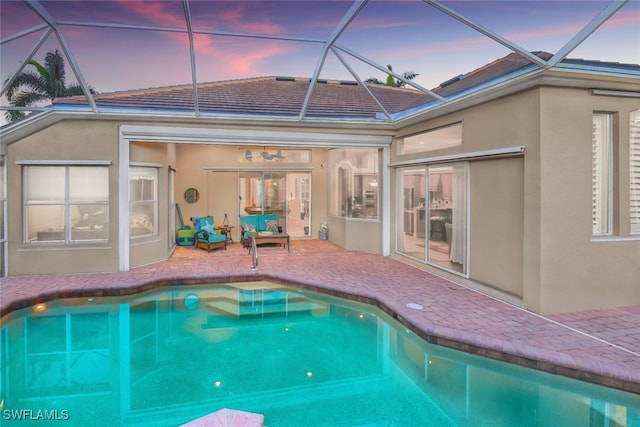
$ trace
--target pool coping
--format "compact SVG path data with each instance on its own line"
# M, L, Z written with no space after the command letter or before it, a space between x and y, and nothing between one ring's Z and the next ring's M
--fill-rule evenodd
M611 365L599 364L595 370L593 365L560 353L553 355L546 351L539 351L534 347L510 346L505 342L496 339L489 343L470 333L450 328L435 325L427 326L415 319L396 301L384 301L374 293L341 290L334 287L300 279L295 280L273 273L250 272L245 274L235 274L195 277L191 275L178 275L171 278L165 278L141 280L134 283L126 282L119 286L105 286L101 288L88 288L54 289L42 292L37 295L23 295L7 304L2 304L0 311L0 319L14 311L40 303L65 298L126 296L159 288L257 281L263 280L286 286L298 287L311 291L351 300L375 306L429 343L504 362L636 394L640 394L640 378L635 378L623 369L615 369Z

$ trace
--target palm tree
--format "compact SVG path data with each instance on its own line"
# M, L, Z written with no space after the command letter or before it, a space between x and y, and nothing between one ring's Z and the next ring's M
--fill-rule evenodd
M389 86L394 87L403 87L407 84L403 81L395 78L389 73L387 76L386 83L376 78L369 78L365 80L366 83L370 83ZM411 71L403 73L403 77L407 80L412 80L420 74ZM389 71L393 71L391 64L386 66Z
M57 50L48 52L45 57L44 66L32 59L28 62L35 67L37 72L27 71L20 73L13 81L6 91L6 96L12 106L17 107L28 107L47 100L51 101L58 97L70 96L83 94L83 89L79 84L65 85L65 68L64 59L61 53ZM25 117L25 111L11 110L6 112L6 118L10 123ZM89 88L91 92L94 93L93 89Z

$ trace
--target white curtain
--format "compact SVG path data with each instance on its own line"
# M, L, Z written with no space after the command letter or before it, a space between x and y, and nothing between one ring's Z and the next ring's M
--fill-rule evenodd
M452 203L453 207L452 214L452 232L450 254L451 261L461 264L465 264L466 246L466 179L466 169L465 165L457 165L453 166Z

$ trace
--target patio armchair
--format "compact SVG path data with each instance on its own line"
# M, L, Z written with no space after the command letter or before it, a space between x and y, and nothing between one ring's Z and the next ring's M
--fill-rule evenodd
M223 248L226 250L227 239L225 234L220 233L216 231L214 219L211 215L204 217L192 217L191 219L194 225L196 247L206 249L209 253L212 249Z

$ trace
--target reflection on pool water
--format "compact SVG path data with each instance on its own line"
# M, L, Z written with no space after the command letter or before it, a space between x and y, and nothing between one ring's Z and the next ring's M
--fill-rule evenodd
M104 298L62 300L15 312L3 319L1 334L1 374L2 425L18 425L34 418L65 426L145 426L178 425L225 407L264 414L266 426L640 426L640 396L587 384L431 345L421 340L374 307L263 282L164 289L120 299Z

